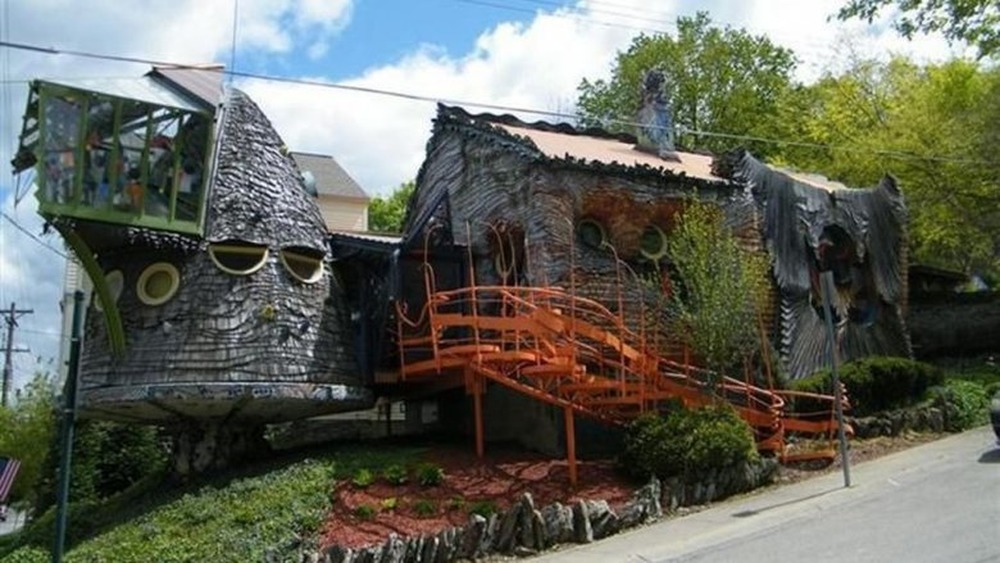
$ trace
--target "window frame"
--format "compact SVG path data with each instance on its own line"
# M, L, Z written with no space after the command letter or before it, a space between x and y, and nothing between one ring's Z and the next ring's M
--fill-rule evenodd
M143 269L136 282L136 294L139 300L143 303L150 306L159 306L164 304L171 300L179 290L180 284L180 273L176 266L168 262L155 262ZM155 297L149 294L146 289L146 285L150 278L161 272L165 272L169 274L171 279L171 284L169 289L163 296Z

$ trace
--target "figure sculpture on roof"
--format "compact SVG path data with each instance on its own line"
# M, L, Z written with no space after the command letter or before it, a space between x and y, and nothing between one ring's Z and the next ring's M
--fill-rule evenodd
M643 80L641 94L641 105L637 118L639 135L637 148L652 152L665 159L679 161L675 148L675 137L672 108L665 94L668 85L666 77L662 70L654 69L646 72Z

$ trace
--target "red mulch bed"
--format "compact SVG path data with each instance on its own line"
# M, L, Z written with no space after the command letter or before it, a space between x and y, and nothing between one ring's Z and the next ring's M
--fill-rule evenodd
M337 545L353 548L382 543L391 532L403 537L435 533L449 527L464 525L469 521L469 509L478 501L492 502L499 510L505 510L524 492L531 492L537 508L557 501L567 504L579 499L605 499L617 511L630 499L636 486L618 474L612 461L578 461L578 485L574 488L569 484L567 462L525 452L508 450L490 451L482 461L473 452L457 447L434 448L425 459L442 467L446 475L440 485L426 488L411 482L396 487L379 479L367 488L357 488L349 480L338 482L335 487L333 508L326 522L321 542L322 546ZM430 515L419 514L413 506L419 501L430 501L436 510ZM362 505L370 506L377 513L370 519L359 518L355 511ZM385 508L383 500L396 498L396 508Z

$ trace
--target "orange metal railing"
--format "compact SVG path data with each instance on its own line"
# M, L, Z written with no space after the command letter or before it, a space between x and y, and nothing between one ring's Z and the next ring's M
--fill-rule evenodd
M419 381L448 372L461 371L467 392L474 396L478 453L482 453L481 397L486 379L566 410L568 428L575 412L616 424L624 423L670 399L680 399L687 406L700 406L726 399L755 431L759 447L789 459L833 457L832 440L837 429L830 396L808 395L814 399L829 401L831 409L799 416L786 412L787 399L808 394L766 389L681 362L666 359L646 345L645 338L625 327L622 318L599 303L555 288L498 286L472 286L454 290L436 291L432 266L424 264L426 303L413 321L400 306L397 310L401 378L405 381ZM826 436L832 447L806 454L786 454L785 438L788 431ZM573 447L571 433L567 432L567 449ZM571 459L571 475L576 463Z

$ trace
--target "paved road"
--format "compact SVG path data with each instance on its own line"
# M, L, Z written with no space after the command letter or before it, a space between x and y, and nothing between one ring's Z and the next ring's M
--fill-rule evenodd
M672 519L585 546L575 547L536 558L537 563L662 562L674 561L697 562L864 562L950 563L1000 561L1000 453L990 428L983 427L853 467L851 488L844 488L842 473L830 474L749 497L726 502L696 514Z

